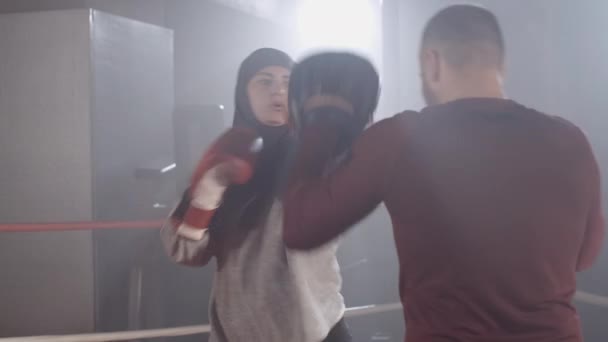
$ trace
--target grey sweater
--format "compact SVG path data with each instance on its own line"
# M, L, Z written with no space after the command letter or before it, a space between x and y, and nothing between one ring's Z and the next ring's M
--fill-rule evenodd
M160 233L167 252L176 262L193 266L205 266L214 255L220 267L215 271L210 303L210 322L212 329L209 342L263 341L268 342L320 342L326 337L331 329L344 316L345 306L341 293L341 277L336 257L337 241L331 242L313 251L301 251L289 250L284 246L282 236L282 204L276 200L263 225L250 231L238 248L209 254L210 241L208 232L199 240L191 240L176 233L176 229L169 219Z

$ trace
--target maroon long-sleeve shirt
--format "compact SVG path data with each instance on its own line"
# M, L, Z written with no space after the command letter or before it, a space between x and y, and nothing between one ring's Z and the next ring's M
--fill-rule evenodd
M590 266L598 254L603 240L604 226L600 201L600 184L598 167L586 137L577 127L565 120L540 113L508 100L496 99L464 99L442 105L429 107L420 113L406 112L374 124L355 142L351 158L329 176L323 178L305 168L315 166L315 155L325 154L324 143L333 140L329 131L306 132L296 162L297 167L285 199L284 240L289 247L300 249L314 248L336 237L372 211L380 202L384 202L392 218L400 268L400 293L403 305L408 342L474 341L581 341L577 312L571 302L576 288L575 273Z

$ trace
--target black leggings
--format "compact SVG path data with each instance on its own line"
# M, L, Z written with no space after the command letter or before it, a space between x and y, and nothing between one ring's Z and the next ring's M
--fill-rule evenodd
M349 342L353 340L349 332L348 326L344 320L344 317L338 322L334 326L330 331L327 337L322 342Z

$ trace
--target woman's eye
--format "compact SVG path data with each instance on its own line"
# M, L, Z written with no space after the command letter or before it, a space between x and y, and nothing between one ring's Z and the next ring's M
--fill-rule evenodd
M259 82L258 83L262 85L267 87L272 85L272 80L268 79L261 79L257 81Z

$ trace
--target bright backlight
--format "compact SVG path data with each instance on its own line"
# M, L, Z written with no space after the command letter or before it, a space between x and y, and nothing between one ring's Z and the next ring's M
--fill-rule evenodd
M298 12L298 30L301 46L307 49L319 49L323 48L338 49L361 50L369 52L373 47L374 40L377 36L377 24L375 16L375 10L370 2L375 0L302 0Z

